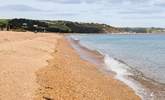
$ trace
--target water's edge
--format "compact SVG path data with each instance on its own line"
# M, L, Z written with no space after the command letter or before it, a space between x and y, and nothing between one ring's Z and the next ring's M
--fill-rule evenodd
M163 83L162 86L159 84L158 84L150 79L146 78L142 73L136 70L132 70L131 67L124 62L115 58L113 58L108 55L96 50L92 50L86 47L85 47L78 42L81 40L76 40L71 37L67 36L67 39L70 41L73 48L76 49L82 58L89 61L93 63L97 63L98 61L99 60L105 64L103 64L101 65L106 67L101 68L105 71L108 71L116 73L115 78L123 82L128 86L134 90L137 96L138 95L143 100L155 100L160 99L158 100L163 100L164 96L161 95L160 98L158 98L161 93L157 93L157 89L159 90L164 88L160 88L165 86L164 85ZM85 51L93 53L95 55L99 55L99 58L86 56L89 54L81 54L83 50L84 51ZM152 87L153 90L148 89L148 87ZM136 74L136 76L131 73L129 72L132 72ZM83 56L86 55L85 57ZM94 55L89 55L92 56ZM162 91L164 91L163 89ZM162 94L164 94L163 92ZM118 66L120 67L117 67Z
M135 94L139 96L142 100L143 98L143 96L139 93L137 89L139 88L132 82L128 80L127 80L119 74L120 72L118 73L114 70L116 69L109 69L109 66L108 68L109 64L107 58L107 56L109 60L109 57L109 56L106 55L99 51L94 50L90 50L90 49L83 46L79 43L79 40L74 40L74 39L70 37L66 37L69 42L70 42L72 46L78 53L83 60L86 60L92 63L103 66L98 68L98 69L107 73L114 76L115 78L125 84L129 87L134 90ZM93 54L91 55L87 55L86 52L91 53ZM113 61L116 62L118 63L118 61L112 58L110 58L111 59L115 60ZM96 56L97 57L92 57L92 56ZM121 62L120 64L122 64ZM101 61L98 61L99 60Z

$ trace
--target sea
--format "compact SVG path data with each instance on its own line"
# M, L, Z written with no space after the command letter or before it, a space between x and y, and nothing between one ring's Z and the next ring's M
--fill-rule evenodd
M71 34L69 37L71 40L76 41L79 43L75 45L80 45L85 48L91 51L96 51L101 55L103 56L104 70L107 72L111 73L113 71L115 74L115 78L121 81L127 85L134 90L136 94L140 96L142 100L165 100L165 34ZM80 55L81 57L81 52Z

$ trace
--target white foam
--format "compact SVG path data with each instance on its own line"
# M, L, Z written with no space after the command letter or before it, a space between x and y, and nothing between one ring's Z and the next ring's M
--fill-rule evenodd
M115 72L116 72L117 76L128 75L132 74L130 73L126 70L130 68L128 67L122 63L121 63L113 58L109 57L109 55L105 55L104 62L107 66L106 68L107 70L111 70Z
M148 95L146 90L140 83L129 77L128 77L129 75L133 76L134 74L130 72L131 68L127 64L123 63L116 59L111 57L107 54L104 53L106 52L102 52L102 51L90 46L90 45L87 44L81 41L82 40L76 37L72 36L71 35L71 39L79 41L79 44L84 47L89 49L90 50L95 51L95 50L99 52L100 54L104 56L104 62L106 67L105 67L107 71L112 71L116 73L115 78L121 81L134 90L137 95L140 96L142 100L151 100L151 98L147 98L149 97L146 95Z
M76 41L78 41L80 40L76 37L72 35L70 35L70 38Z
M116 60L108 55L105 55L104 60L104 62L106 66L106 70L109 70L115 72L116 74L115 78L123 82L134 90L137 95L141 97L142 100L144 100L144 99L142 95L146 93L146 92L140 84L130 79L130 77L128 80L128 75L134 75L128 71L130 69L129 66L126 65L126 64L119 62L121 61Z

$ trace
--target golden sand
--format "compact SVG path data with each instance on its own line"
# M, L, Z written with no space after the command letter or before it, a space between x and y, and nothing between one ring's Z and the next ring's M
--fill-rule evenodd
M116 80L111 76L105 74L99 71L96 66L86 61L82 60L72 47L70 45L67 40L66 41L63 37L62 39L58 40L58 42L55 50L53 54L52 53L53 59L49 60L49 65L37 71L37 81L40 85L40 89L39 87L37 94L39 96L35 99L38 100L42 99L49 100L139 100L140 98L129 88L124 84Z
M71 46L67 40L65 40L63 36L57 34L45 33L37 33L37 34L29 32L0 32L0 93L0 100L139 100L140 98L128 87L124 84L115 79L111 76L106 74L99 71L95 65L81 59L79 56Z
M35 72L41 68L48 65L47 60L52 58L51 57L50 53L54 52L55 46L57 42L57 38L60 38L59 35L49 34L39 34L41 33L36 34L29 32L23 33L25 32L6 32L2 31L4 32L0 32L0 100L32 100L34 97L35 92L39 86L36 82L36 77Z

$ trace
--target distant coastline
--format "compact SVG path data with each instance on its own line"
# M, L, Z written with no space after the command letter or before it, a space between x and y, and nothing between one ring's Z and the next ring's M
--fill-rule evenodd
M165 33L165 28L153 28L155 27L147 28L142 28L138 27L134 28L128 27L116 27L109 25L105 24L93 23L87 23L67 21L57 20L58 21L52 20L35 20L27 19L19 18L21 19L14 18L16 19L0 19L0 30L3 31L18 31L23 32L27 31L36 32L42 32L65 33L91 33L89 34L96 33L103 33L120 34L131 34L148 33Z
M75 22L67 21L63 21L57 20L59 21L45 20L40 20L22 19L0 19L0 30L17 31L26 32L24 31L39 32L52 32L57 33L55 32L62 33L116 33L121 31L119 29L109 25L96 23L85 23Z

